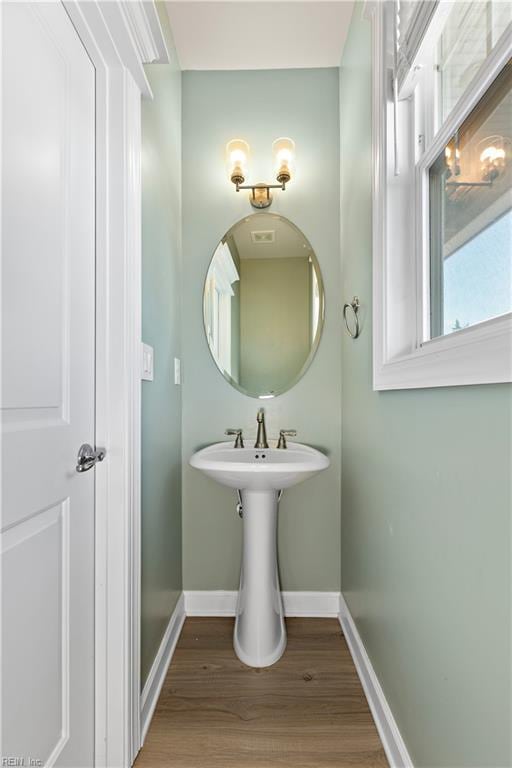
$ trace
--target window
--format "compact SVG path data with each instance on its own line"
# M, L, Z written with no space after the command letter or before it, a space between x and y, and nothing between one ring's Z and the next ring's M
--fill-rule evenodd
M387 2L374 5L374 152L374 383L376 389L437 386L512 381L512 69L511 58L512 4L497 1L456 3L430 0L423 2Z
M512 20L512 3L500 1L496 2L458 2L453 4L439 39L437 69L440 80L439 97L440 101L439 109L442 120L446 119L488 55L499 40Z
M430 261L430 336L435 338L512 311L512 198L510 192L512 186L511 139L506 135L512 131L512 65L508 62L483 97L452 136L429 169Z

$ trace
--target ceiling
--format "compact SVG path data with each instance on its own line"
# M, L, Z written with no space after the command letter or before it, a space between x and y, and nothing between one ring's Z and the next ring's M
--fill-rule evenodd
M181 0L177 2L171 1L166 4L180 63L182 70L238 70L333 67L339 66L354 4L352 0L275 1L270 0L228 1Z
M238 254L241 260L250 259L281 258L309 258L311 247L301 232L287 221L278 215L266 213L259 213L246 218L235 225L232 232ZM274 242L254 242L253 233L273 233Z

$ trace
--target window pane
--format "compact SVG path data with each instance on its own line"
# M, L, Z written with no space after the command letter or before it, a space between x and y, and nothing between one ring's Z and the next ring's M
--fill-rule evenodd
M512 65L510 61L429 169L430 192L431 337L447 334L512 310L512 197L511 190L512 168L511 140L512 124Z
M509 211L446 259L444 267L444 306L443 333L447 334L509 311L511 307L511 284L512 274L510 254L510 246L512 235L512 213ZM488 304L491 296L492 303Z
M442 32L439 43L438 65L440 76L440 113L442 122L453 108L487 56L512 20L512 3L501 0L493 0L489 2L455 2L450 12Z

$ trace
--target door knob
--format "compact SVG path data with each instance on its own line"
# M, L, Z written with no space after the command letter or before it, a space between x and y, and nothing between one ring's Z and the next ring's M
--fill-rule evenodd
M83 443L78 452L77 459L76 471L80 473L90 470L93 467L99 462L103 461L106 455L106 448L101 448L95 449L89 444Z

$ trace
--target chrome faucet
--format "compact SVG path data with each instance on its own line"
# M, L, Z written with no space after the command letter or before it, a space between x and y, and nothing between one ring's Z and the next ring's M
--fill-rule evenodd
M287 449L287 444L286 437L294 437L298 434L296 430L284 430L280 430L279 439L277 446L278 449Z
M267 440L265 422L265 417L263 408L260 408L257 414L257 421L258 425L257 436L254 448L261 449L268 449L269 447Z
M243 435L241 428L228 428L225 432L226 435L231 436L236 436L235 442L234 444L234 448L244 448Z

